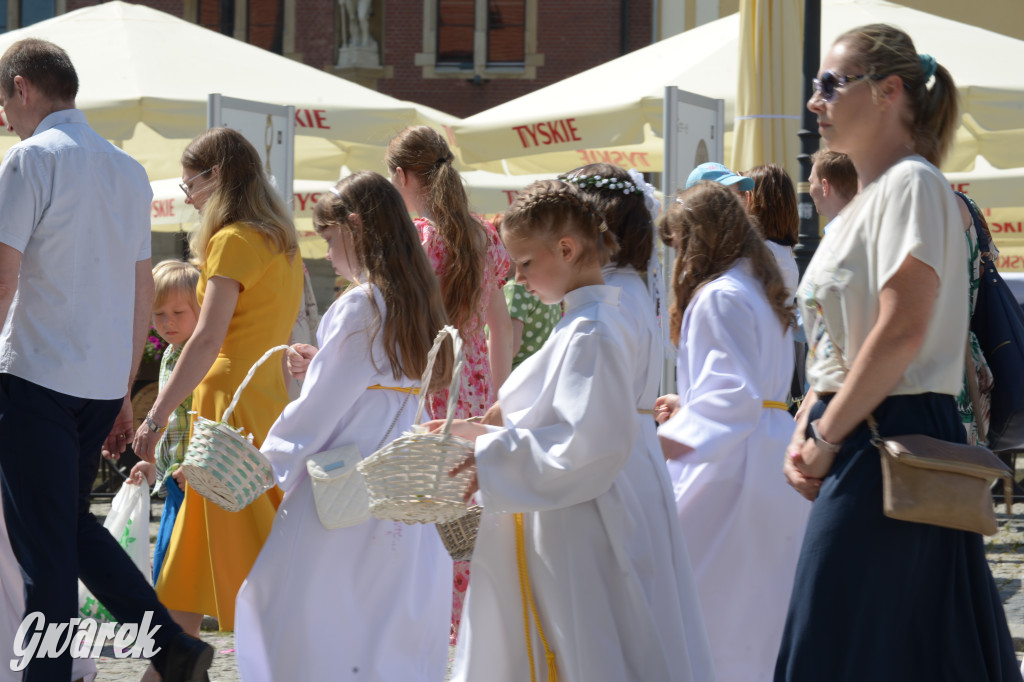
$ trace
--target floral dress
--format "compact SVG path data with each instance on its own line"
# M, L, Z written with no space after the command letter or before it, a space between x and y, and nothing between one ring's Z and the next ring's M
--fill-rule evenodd
M483 269L482 290L477 313L468 324L459 330L464 346L465 365L462 380L462 386L453 418L463 419L482 415L497 399L497 393L491 381L487 342L484 327L491 291L502 289L510 266L510 259L494 227L488 222L481 220L488 239L486 261ZM448 257L445 246L433 222L425 218L419 218L414 221L420 233L420 238L432 266L438 277L442 282ZM436 419L445 418L448 395L448 389L430 393L427 402L431 416Z
M487 239L487 253L482 275L482 290L477 313L467 327L459 330L462 337L465 361L461 389L453 417L461 419L482 415L497 399L497 392L492 383L484 324L491 292L503 287L511 261L492 223L478 219L485 228ZM448 258L446 248L433 222L425 218L417 218L414 222L419 231L422 244L438 279L442 280ZM456 641L465 595L469 582L469 562L455 561L454 566L452 616L450 641L453 646ZM449 391L445 389L427 395L427 405L432 417L436 419L445 418Z
M990 412L990 395L994 385L994 379L974 332L969 330L968 338L973 366L966 366L963 387L957 398L957 405L967 436L968 443L985 445L986 439L980 436L988 431ZM973 225L965 231L968 256L969 286L969 314L973 317L983 267L976 229ZM970 395L967 372L973 370L977 376L979 399L978 405L973 402ZM981 215L974 201L959 193L972 205L972 214Z

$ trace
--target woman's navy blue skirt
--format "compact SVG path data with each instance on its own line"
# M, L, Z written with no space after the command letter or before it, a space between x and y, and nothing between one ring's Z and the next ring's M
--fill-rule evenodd
M1003 608L985 557L982 535L893 519L883 516L880 455L871 442L867 426L862 423L844 442L814 504L799 559L788 615L775 673L775 682L951 682L1022 681ZM935 394L888 397L874 412L882 436L919 433L961 443L966 439L952 396ZM824 399L812 408L811 420L821 417L828 399Z

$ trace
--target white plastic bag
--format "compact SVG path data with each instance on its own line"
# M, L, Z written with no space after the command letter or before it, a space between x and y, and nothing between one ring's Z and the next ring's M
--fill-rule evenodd
M152 584L149 554L149 486L144 479L139 485L125 482L112 500L111 509L104 522L104 526L115 538L145 577L148 583ZM99 623L117 621L80 581L79 586L79 615L83 618L93 618Z

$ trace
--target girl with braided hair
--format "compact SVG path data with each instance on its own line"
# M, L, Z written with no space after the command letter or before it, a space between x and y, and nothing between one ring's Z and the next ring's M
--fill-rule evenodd
M777 468L793 429L785 402L793 367L791 323L794 315L791 297L773 256L732 188L706 180L686 191L669 206L664 220L678 249L672 280L675 296L670 323L673 342L678 345L677 376L679 395L658 398L660 436L674 490L679 523L689 550L719 682L770 682L784 625L791 587L810 505L792 494Z
M573 184L543 180L528 187L508 210L501 226L503 241L517 267L517 280L545 303L565 302L565 314L542 348L516 368L499 392L504 424L496 428L456 419L451 432L475 441L475 450L455 471L475 465L475 476L465 495L478 494L484 509L473 557L474 569L452 679L522 682L547 665L548 679L620 682L624 680L692 681L713 679L706 636L661 454L640 435L646 378L646 368L637 367L637 337L619 303L620 290L603 283L601 269L618 248L596 207ZM441 420L427 426L440 429Z

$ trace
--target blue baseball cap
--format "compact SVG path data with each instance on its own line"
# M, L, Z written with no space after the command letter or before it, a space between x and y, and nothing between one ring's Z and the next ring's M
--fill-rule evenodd
M685 187L687 189L702 181L713 181L726 186L735 186L742 191L751 191L755 188L753 179L735 173L720 163L708 162L696 167L688 177Z

